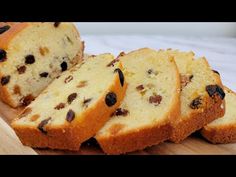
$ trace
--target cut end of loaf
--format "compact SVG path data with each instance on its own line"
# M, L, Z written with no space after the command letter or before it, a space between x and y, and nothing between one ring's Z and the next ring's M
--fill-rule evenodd
M55 23L17 23L10 26L10 29L0 36L0 49L5 51L6 55L4 61L0 61L0 81L1 79L0 88L1 92L0 96L3 101L13 107L26 106L43 90L57 77L63 72L82 61L84 47L82 42L81 42L79 34L75 26L71 23L60 23L55 25Z

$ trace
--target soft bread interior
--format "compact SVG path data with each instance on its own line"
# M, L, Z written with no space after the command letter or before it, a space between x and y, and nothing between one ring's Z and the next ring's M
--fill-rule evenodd
M49 117L51 118L49 123L47 125L47 129L51 127L55 128L58 126L65 125L68 121L66 120L67 116L69 110L73 110L75 114L75 118L78 123L80 118L86 109L94 110L94 105L100 100L102 96L107 93L109 88L114 81L115 76L117 73L113 70L120 67L119 61L114 67L106 67L114 58L111 54L105 54L94 57L91 57L87 59L81 64L79 64L72 68L68 71L64 72L59 78L53 81L51 85L39 95L40 96L25 109L32 109L26 116L21 115L19 119L13 122L13 126L28 127L32 127L36 128L39 124L41 122ZM70 99L70 95L74 95Z
M35 97L56 77L61 73L62 69L61 64L66 61L66 68L70 69L69 68L77 63L80 58L82 54L82 46L81 42L79 38L79 34L73 24L69 23L61 23L57 28L53 24L55 23L31 23L14 37L13 38L10 43L7 50L7 62L2 63L0 71L5 75L10 75L10 82L6 85L10 93L13 97L15 104L25 96L29 95L29 94ZM25 57L29 55L33 55L35 59L34 63L29 64L25 63ZM80 55L78 57L75 55Z
M225 95L226 110L225 115L222 117L215 120L207 125L206 128L219 128L223 126L236 126L236 94L232 91L229 89L225 87L224 89L225 91L226 97Z
M201 98L202 99L202 103L204 104L204 99L207 99L209 96L206 90L206 86L210 85L219 84L220 84L220 81L216 75L211 69L207 61L204 57L196 59L194 59L194 53L192 52L181 52L177 50L168 50L162 52L166 52L174 58L179 70L181 79L181 112L180 121L186 119L191 119L190 115L193 111L198 112L204 111L203 110L205 106L203 104L199 109L194 109L190 106L193 100L197 98Z
M130 53L119 58L124 67L124 72L128 85L126 95L124 99L120 108L123 113L122 115L114 115L97 134L96 138L104 137L117 134L124 134L130 131L139 131L144 128L147 128L151 126L163 125L170 121L171 118L167 116L173 107L172 105L176 98L179 87L178 83L179 83L177 71L176 66L174 60L166 54L160 53L154 50L148 49L142 49ZM150 101L150 97L153 97L158 96L159 100L155 103Z

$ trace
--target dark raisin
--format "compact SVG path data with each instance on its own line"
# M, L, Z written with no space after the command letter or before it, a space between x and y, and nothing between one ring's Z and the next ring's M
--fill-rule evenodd
M10 79L11 76L7 75L9 76L5 76L1 78L1 85L3 85L3 86L9 83Z
M223 90L220 86L216 85L208 85L207 87L206 85L206 90L208 93L210 97L215 97L213 96L217 95L223 100L225 96L225 94Z
M160 95L155 95L155 94L149 97L149 103L154 104L155 104L155 106L159 105L160 104L162 100L162 96Z
M59 110L64 108L65 107L65 103L59 103L58 105L54 107L54 109Z
M135 88L139 91L140 91L144 89L144 86L142 85L140 85Z
M25 64L33 64L35 62L35 58L34 55L27 55L25 58Z
M108 107L110 107L116 104L117 100L117 97L115 93L111 92L110 92L106 95L105 100L105 102Z
M66 83L70 82L73 78L72 74L71 76L70 74L69 76L65 78L64 82Z
M57 27L59 26L61 22L54 22L54 27L58 28Z
M189 75L180 75L181 85L181 89L185 87L186 85L187 87L187 84L191 82L193 78L193 75L187 76Z
M51 117L48 118L42 121L41 122L38 126L37 128L44 134L47 134L47 130L46 132L45 127L51 119Z
M66 61L62 62L60 66L61 66L61 70L62 72L67 70L67 66L68 67L66 62L64 62Z
M123 88L124 82L124 76L122 71L118 68L114 70L114 72L118 72L121 85Z
M152 74L153 72L152 68L151 70L150 68L147 72L148 74Z
M89 102L91 102L92 98L87 98L89 99L84 99L83 103L84 104L82 105L87 107Z
M213 72L219 75L221 74L217 71L215 70L214 70L212 70Z
M44 73L40 73L40 77L45 77L45 79L48 75L48 73L46 72L42 72Z
M6 60L7 56L6 57L7 54L5 50L1 49L0 50L0 62L4 62Z
M202 101L201 97L198 97L194 99L190 104L190 108L195 109L199 109L202 103Z
M26 69L26 66L21 66L17 68L18 73L21 74L25 73Z
M2 34L11 28L10 27L9 25L5 25L7 26L0 27L0 34Z
M21 98L20 101L20 103L24 106L26 106L30 104L35 98L30 94L26 96Z
M68 103L70 104L76 99L77 95L77 93L73 93L69 95L67 99Z
M147 72L150 76L152 74L157 75L158 73L158 71L154 71L153 69L149 69Z
M66 118L66 119L68 122L72 122L74 120L75 116L75 112L74 111L70 109L67 113Z
M120 108L116 109L116 110L113 114L113 115L118 116L127 116L129 112L128 110Z

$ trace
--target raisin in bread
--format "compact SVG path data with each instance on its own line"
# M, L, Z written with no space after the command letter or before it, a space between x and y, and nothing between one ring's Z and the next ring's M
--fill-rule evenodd
M173 59L166 54L162 54L148 48L144 48L130 53L125 56L123 52L119 58L122 63L124 68L124 74L128 84L127 93L120 107L113 113L112 117L96 135L95 137L98 142L106 154L122 154L124 153L142 149L149 146L162 142L170 138L171 132L171 122L179 115L180 109L180 82L177 67Z
M215 120L204 127L201 131L202 135L209 141L216 144L217 143L229 143L236 142L236 97L236 93L226 87L224 87L225 92L226 94L225 98L226 110L225 114L223 117L216 120Z
M194 60L194 52L181 52L177 50L167 50L161 52L167 53L174 58L177 65L180 73L181 83L181 112L180 116L174 124L174 128L172 134L171 141L178 143L183 140L192 133L206 125L212 121L224 115L225 108L224 103L224 96L225 96L221 82L220 76L216 72L212 71L206 59L205 58L201 58Z
M97 131L101 128L120 104L125 94L127 84L124 79L121 63L119 62L111 66L109 65L114 59L112 55L108 54L104 54L95 57L91 57L62 74L59 78L54 80L29 106L25 108L23 112L17 119L12 122L12 126L24 145L35 147L48 147L54 149L58 149L79 150L80 144L84 141L94 136Z
M71 23L0 23L0 96L1 100L13 107L24 106L28 105L50 82L62 72L70 68L79 62L82 58L84 46L80 39L80 36L75 26Z

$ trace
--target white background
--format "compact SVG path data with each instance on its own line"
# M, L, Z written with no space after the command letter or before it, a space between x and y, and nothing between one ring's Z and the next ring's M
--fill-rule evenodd
M77 26L81 34L81 38L85 41L85 52L90 54L111 53L117 56L121 51L128 52L140 48L147 47L155 49L168 49L166 48L178 49L184 51L193 51L198 56L205 56L209 62L212 68L220 72L223 84L236 91L236 23L76 23Z
M117 23L97 23L91 22L93 23L82 22L84 23L76 23L82 35L91 34L101 35L102 34L117 34L143 34L147 35L152 34L160 35L183 36L219 36L232 37L236 37L236 23L216 23L210 22L192 23L188 22L182 23L172 23L168 22L168 23L164 22L154 23Z

